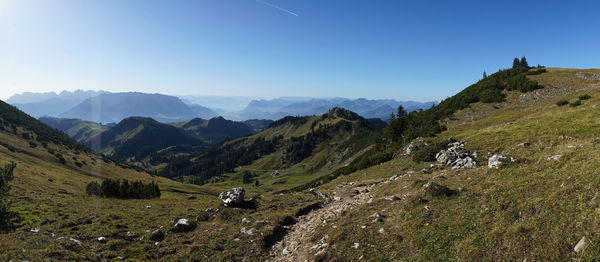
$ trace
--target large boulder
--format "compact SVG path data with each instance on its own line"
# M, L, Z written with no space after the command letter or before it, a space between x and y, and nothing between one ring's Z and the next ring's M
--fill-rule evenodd
M223 192L219 195L219 199L222 201L224 206L233 206L238 205L243 203L244 199L245 191L243 188L239 187L240 188L234 188Z
M437 161L452 167L452 169L467 168L474 168L478 165L476 162L464 148L464 142L455 142L448 144L447 150L441 150L436 156Z

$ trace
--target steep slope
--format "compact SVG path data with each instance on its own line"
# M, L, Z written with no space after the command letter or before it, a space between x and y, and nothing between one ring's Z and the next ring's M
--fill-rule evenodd
M150 94L135 92L129 92L127 93L105 93L86 100L66 112L59 115L63 118L75 118L89 121L105 123L118 122L125 118L132 116L151 117L162 122L166 122L187 121L196 117L195 113L177 97L169 96L158 94Z
M227 138L236 138L250 135L255 133L249 126L244 123L224 119L223 117L216 117L209 120L205 120L200 118L195 118L184 124L180 128L184 133L210 144L218 143Z
M204 148L205 144L201 141L188 136L184 134L176 128L170 125L160 123L151 118L135 117L130 117L123 120L113 127L89 139L90 146L97 151L110 155L118 159L132 163L139 162L161 150L169 148L184 148L192 152L200 148Z
M109 127L102 125L98 123L76 119L68 119L49 117L42 117L38 119L43 123L49 126L59 130L65 133L71 137L79 142L89 146L91 145L90 138L96 136L101 133L108 130Z
M419 152L412 156L400 155L390 161L340 177L311 191L326 197L326 204L319 209L299 218L298 223L290 227L290 236L275 244L271 253L274 261L287 261L304 259L350 261L358 260L465 261L596 261L600 252L598 224L600 220L598 201L600 178L596 172L600 157L598 153L598 132L600 113L596 108L600 103L600 70L588 70L548 68L546 73L526 76L538 82L543 88L527 92L503 90L504 100L490 103L475 102L443 119L448 129L435 137L425 139L430 146L421 147L425 152L436 144L451 139L466 142L466 151L471 152L478 164L473 169L454 169L436 162L420 161ZM488 160L494 155L505 156L500 167L488 167ZM556 102L564 98L574 106L558 106Z

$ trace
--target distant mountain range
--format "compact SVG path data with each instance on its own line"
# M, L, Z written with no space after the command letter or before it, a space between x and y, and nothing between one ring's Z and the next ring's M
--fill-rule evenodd
M189 121L195 118L209 119L219 116L232 120L241 121L252 119L262 119L277 120L287 116L302 116L322 114L335 107L343 108L357 113L365 118L378 118L385 120L401 105L408 111L429 108L437 102L398 101L391 99L370 100L366 99L291 97L284 97L273 99L252 99L244 97L188 96L177 97L159 94L152 94L136 92L113 93L102 91L86 91L78 90L73 92L64 91L59 94L53 92L47 93L26 93L14 95L6 101L14 105L25 112L37 118L42 117L55 117L84 120L99 123L115 123L132 116L149 117L163 123Z
M44 93L36 93L26 92L22 94L16 94L9 98L7 102L17 107L28 114L36 118L44 116L56 116L72 108L87 99L105 93L104 91L87 91L77 90L73 92L63 91L59 94L54 92Z

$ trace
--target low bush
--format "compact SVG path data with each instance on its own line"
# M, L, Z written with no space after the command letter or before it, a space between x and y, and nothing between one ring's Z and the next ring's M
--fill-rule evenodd
M557 107L558 106L563 106L569 104L569 102L567 100L563 99L562 99L556 102Z
M576 107L582 104L581 100L577 100L569 104L571 107Z
M581 95L577 98L579 98L579 100L586 100L591 98L592 97L588 94L583 94L585 95Z
M435 155L438 153L442 150L446 149L448 144L450 143L457 142L454 140L444 140L437 142L431 143L428 145L415 150L412 157L413 161L418 162L429 162L436 161Z

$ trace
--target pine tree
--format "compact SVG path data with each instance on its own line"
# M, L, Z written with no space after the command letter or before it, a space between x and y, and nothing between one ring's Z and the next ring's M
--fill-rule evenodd
M529 67L527 61L525 57L523 56L520 61L519 66L522 67L527 68Z
M520 66L520 62L518 58L514 58L513 63L513 67L511 68L515 69L519 67Z
M483 75L483 79L487 78L487 74L484 70Z
M5 225L8 219L8 204L5 197L10 189L10 187L8 184L9 181L13 180L14 176L13 174L16 167L16 163L12 162L6 165L2 168L0 166L0 226Z

